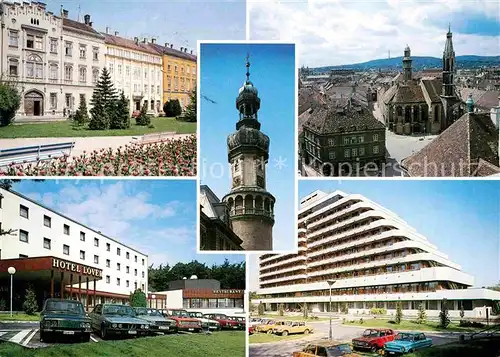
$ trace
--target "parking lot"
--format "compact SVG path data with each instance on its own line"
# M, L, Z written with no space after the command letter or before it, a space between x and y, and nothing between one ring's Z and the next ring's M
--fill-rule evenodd
M307 324L314 328L314 333L304 338L274 343L250 344L249 351L249 357L256 357L265 356L268 357L290 357L294 351L300 351L310 342L318 340L327 339L329 332L329 322L312 322ZM342 325L341 321L334 321L332 329L333 339L336 341L351 341L353 338L360 337L365 329L362 327ZM425 335L433 339L433 345L440 345L458 340L458 334L448 334L442 333L430 332ZM377 356L377 354L369 353L365 353L366 356Z

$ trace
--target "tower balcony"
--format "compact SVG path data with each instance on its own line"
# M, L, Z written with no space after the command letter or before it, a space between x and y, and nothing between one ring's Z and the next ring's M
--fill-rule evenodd
M230 213L230 217L249 216L262 216L267 217L273 220L274 220L274 216L273 212L264 209L240 207L232 210L230 210L229 215Z

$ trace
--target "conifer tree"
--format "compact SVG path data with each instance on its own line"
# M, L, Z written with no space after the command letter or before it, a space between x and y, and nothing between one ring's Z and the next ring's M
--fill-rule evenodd
M395 322L398 324L400 324L402 319L403 319L403 315L401 303L399 300L396 304L396 311Z
M79 126L81 126L88 122L89 122L89 117L85 98L82 98L84 99L80 101L79 107L75 114L74 119L75 123Z
M197 92L196 87L192 92L190 97L190 101L188 105L186 106L183 117L184 120L190 122L196 122L197 120Z
M441 303L441 310L439 315L440 321L440 327L446 329L450 323L449 314L448 308L447 299L443 299Z
M137 125L146 126L150 125L151 121L150 117L147 114L147 107L148 103L146 100L143 105L139 114L136 119L136 123Z
M182 114L182 108L178 99L174 99L173 101L172 99L173 115L175 117L176 117Z
M26 291L25 299L23 303L23 309L27 315L33 315L37 312L38 308L38 304L37 302L35 293L32 287L30 285Z
M426 313L426 311L423 303L420 303L418 307L418 315L417 322L420 324L426 323L425 322L427 318Z
M113 85L110 75L106 67L104 67L101 73L101 76L94 90L91 102L92 106L91 113L92 118L89 124L89 129L98 130L109 129L111 120L115 115L116 99L117 99L116 90Z
M126 129L130 127L130 114L128 105L128 101L124 94L124 92L122 91L119 98L116 101L113 116L111 119L110 129Z

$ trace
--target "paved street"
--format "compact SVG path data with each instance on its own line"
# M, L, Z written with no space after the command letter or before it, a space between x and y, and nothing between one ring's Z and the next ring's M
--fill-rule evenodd
M251 344L249 350L249 357L290 357L294 351L299 351L311 341L319 340L328 338L329 328L329 322L308 323L313 327L315 332L306 338L298 340L293 340L275 343ZM361 336L365 328L356 326L345 326L339 321L333 321L332 326L333 340L344 341L351 341L353 338ZM432 338L434 345L439 345L451 342L459 339L458 334L434 333L426 333L426 335Z

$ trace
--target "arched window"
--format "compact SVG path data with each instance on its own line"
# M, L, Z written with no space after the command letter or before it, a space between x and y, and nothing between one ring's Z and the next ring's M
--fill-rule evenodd
M26 77L31 78L35 78L39 79L43 78L43 62L41 58L41 57L35 54L31 54L27 56L26 65Z

